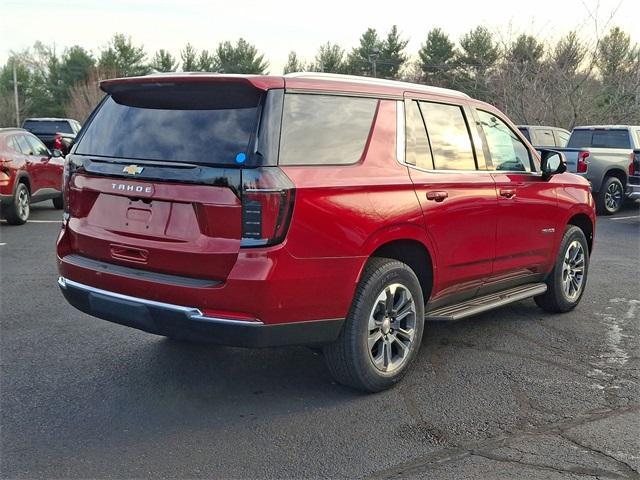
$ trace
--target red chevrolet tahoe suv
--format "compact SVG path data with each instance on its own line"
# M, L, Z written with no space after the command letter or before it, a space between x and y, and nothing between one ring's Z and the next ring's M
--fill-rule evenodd
M561 153L533 149L509 120L495 108L459 92L405 83L334 75L239 76L206 74L174 74L102 81L106 96L92 115L69 155L65 175L66 210L57 245L61 292L73 306L96 317L172 338L254 347L301 344L321 347L329 369L338 382L371 392L390 387L404 375L420 348L425 322L459 319L532 296L546 311L564 312L576 307L584 291L594 233L594 206L587 181L566 171Z

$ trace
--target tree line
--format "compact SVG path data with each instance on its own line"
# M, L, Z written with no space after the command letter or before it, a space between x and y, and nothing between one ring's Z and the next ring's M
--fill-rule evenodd
M302 71L340 73L402 80L464 91L473 97L497 105L517 123L554 125L570 129L577 124L604 123L640 124L640 47L620 28L612 27L604 37L588 42L573 31L553 43L525 34L504 40L483 26L478 26L455 40L440 28L430 29L416 56L407 52L408 41L394 24L384 35L371 27L361 35L358 44L349 50L330 42L320 45L314 59L301 59L295 51L290 52L283 73ZM94 54L78 44L58 53L55 48L38 42L31 48L21 52L14 52L0 70L0 126L16 125L13 71L17 79L20 119L29 116L70 116L83 121L103 95L97 86L99 80L112 77L144 75L155 72L196 71L254 74L268 74L270 64L256 46L241 38L234 42L224 41L211 50L197 48L187 43L177 57L163 48L151 54L125 34L114 35L106 46Z

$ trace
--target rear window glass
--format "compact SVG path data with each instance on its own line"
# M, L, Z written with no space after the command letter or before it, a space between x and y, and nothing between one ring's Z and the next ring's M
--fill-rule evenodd
M23 128L35 134L53 135L56 133L74 133L70 124L66 121L60 121L28 120L24 122Z
M234 103L241 108L234 107L233 99L220 101L201 98L196 94L182 98L167 91L164 96L126 94L126 103L117 103L113 97L108 97L96 113L79 142L76 153L97 156L198 164L223 165L242 164L249 156L249 143L257 127L258 99ZM209 95L217 95L211 89Z
M327 165L352 164L360 161L371 127L377 105L377 99L338 96L305 94L286 94L284 101L279 163L283 165Z
M570 148L582 148L586 147L601 148L614 148L627 149L631 147L629 132L623 129L613 130L598 129L590 130L583 129L581 130L574 130L571 135L567 146Z

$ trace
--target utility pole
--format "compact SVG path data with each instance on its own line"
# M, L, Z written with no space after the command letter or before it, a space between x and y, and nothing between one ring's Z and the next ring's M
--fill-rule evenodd
M16 121L16 126L20 128L20 123L19 102L18 91L17 72L16 67L17 61L15 57L13 59L13 74L14 96L15 101Z
M372 75L375 79L377 77L376 64L377 59L379 55L379 50L378 48L374 48L370 54L368 55L369 59L370 64L371 63L372 71Z

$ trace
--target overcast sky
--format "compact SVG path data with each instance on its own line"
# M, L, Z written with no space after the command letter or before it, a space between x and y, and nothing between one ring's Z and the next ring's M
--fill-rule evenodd
M182 47L189 41L198 49L212 49L221 41L243 37L256 45L269 61L271 73L280 73L290 50L295 50L302 59L312 59L319 45L327 41L338 43L348 49L357 44L359 36L371 26L384 34L392 24L397 24L403 35L410 40L408 50L411 55L415 54L431 28L439 25L455 39L480 23L503 35L523 32L545 38L555 39L573 29L577 29L583 38L596 40L596 17L600 31L607 26L618 25L633 36L634 41L640 42L640 0L587 0L417 1L398 0L376 1L323 0L319 2L299 1L214 0L0 0L2 11L0 18L0 64L5 62L10 52L31 46L36 40L55 45L59 51L77 43L96 53L116 31L130 35L136 44L143 44L149 53L164 47L177 55Z

